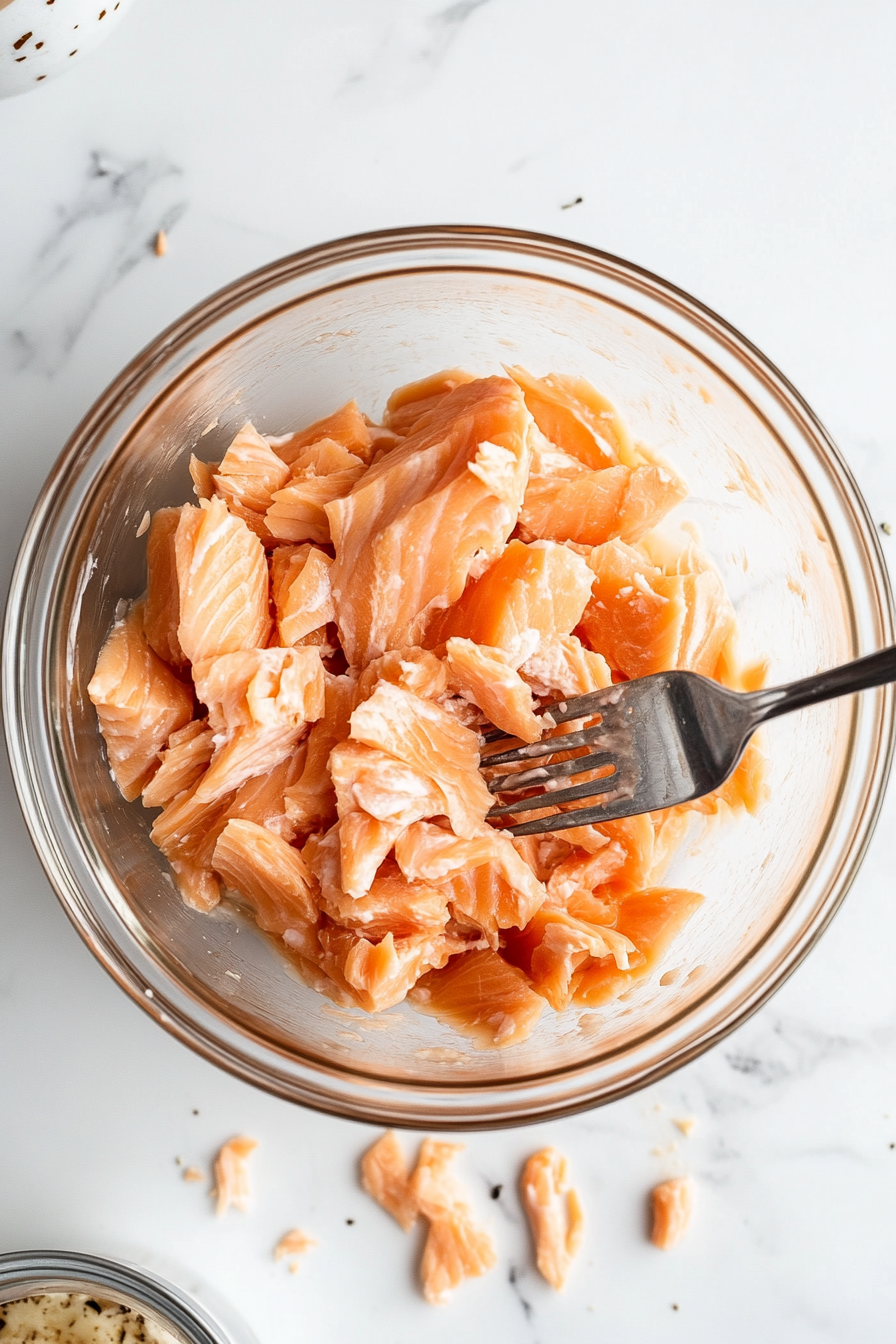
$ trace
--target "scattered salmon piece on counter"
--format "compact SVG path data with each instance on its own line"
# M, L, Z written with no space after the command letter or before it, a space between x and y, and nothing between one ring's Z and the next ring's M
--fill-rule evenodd
M198 508L184 505L174 538L180 614L177 636L185 656L194 664L207 658L266 645L270 629L268 568L262 544L242 519L233 516L222 499L201 500Z
M453 1169L453 1161L464 1146L426 1138L422 1144L417 1164L411 1179L411 1193L421 1214L429 1220L430 1225L421 1265L424 1298L433 1305L446 1305L451 1291L467 1278L481 1276L494 1266L497 1258L491 1238L486 1231L477 1225L473 1211Z
M403 1150L394 1131L389 1130L364 1153L361 1163L361 1177L363 1188L387 1212L397 1221L404 1231L409 1231L416 1221L418 1214L417 1200L411 1191L410 1176Z
M123 796L130 802L137 798L159 768L159 753L166 745L171 734L186 726L193 717L193 693L151 649L144 634L142 606L131 607L123 620L114 625L100 652L93 676L87 688L89 696L96 709L112 774Z
M689 1226L693 1210L694 1186L690 1178L675 1178L662 1183L653 1189L651 1197L653 1220L651 1239L654 1245L663 1250L670 1250L682 1240Z
M316 1240L299 1229L291 1229L282 1236L275 1247L273 1253L273 1257L276 1262L287 1260L291 1273L297 1273L300 1266L300 1257L318 1244Z
M136 535L147 535L147 591L110 630L88 689L122 797L156 810L150 831L185 905L204 915L225 899L242 905L313 989L346 1007L377 1014L405 1000L483 1049L511 1049L531 1036L547 1003L557 1013L610 1003L652 973L702 898L659 884L700 815L759 810L767 794L764 754L754 741L723 788L699 802L647 816L570 827L555 835L517 837L485 821L494 800L485 781L495 731L529 744L568 731L550 717L549 704L664 668L688 667L730 686L759 687L767 665L744 654L721 577L686 525L657 524L685 493L675 472L632 438L614 405L581 378L511 369L487 378L450 368L394 390L378 426L352 401L294 433L270 437L243 423L219 461L188 460L197 502L145 514ZM480 1252L455 1211L432 1218L424 1276L434 1299L470 1270ZM547 803L533 815L547 816L569 805Z
M432 1305L444 1305L449 1301L450 1293L468 1278L481 1276L494 1267L497 1258L491 1238L477 1223L462 1186L451 1167L463 1145L426 1139L422 1143L417 1164L410 1178L402 1149L393 1131L387 1131L363 1156L361 1166L362 1184L367 1192L409 1232L420 1214L430 1223L420 1269L424 1297Z
M205 1176L201 1169L194 1166L187 1166L183 1172L182 1179L187 1183L200 1183L205 1180Z
M547 1147L532 1155L525 1164L520 1183L521 1196L535 1242L537 1266L544 1278L559 1292L564 1288L574 1259L581 1245L584 1231L584 1218L578 1195L568 1183L566 1158L554 1148Z
M219 1151L214 1163L214 1173L215 1187L213 1193L216 1203L216 1215L221 1218L231 1206L243 1212L248 1211L250 1196L248 1173L248 1158L258 1145L256 1140L243 1136L237 1136L225 1143Z

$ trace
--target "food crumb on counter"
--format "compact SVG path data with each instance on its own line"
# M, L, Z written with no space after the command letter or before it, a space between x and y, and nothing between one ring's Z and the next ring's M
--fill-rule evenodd
M256 1140L243 1136L236 1136L221 1147L214 1163L215 1186L211 1194L216 1201L216 1215L221 1218L231 1206L243 1212L248 1210L250 1194L248 1176L248 1158L258 1145Z
M674 1178L655 1187L651 1196L653 1219L651 1238L654 1245L663 1250L670 1250L681 1241L689 1226L693 1208L694 1187L690 1178Z
M188 1183L195 1183L202 1182L205 1178L204 1173L198 1167L192 1166L187 1166L184 1171L182 1179Z
M284 1234L278 1242L273 1251L273 1258L277 1263L285 1259L289 1262L289 1269L291 1273L296 1273L300 1265L300 1257L306 1252L318 1244L316 1240L299 1229L291 1229Z
M582 196L578 196L572 200L561 205L561 210L568 210L582 203L584 199Z
M883 532L888 536L892 534L892 525L888 522L885 521L880 523L880 527Z
M154 249L156 256L161 257L167 253L167 235L165 231L160 229L156 234L154 244Z
M695 1128L696 1120L694 1117L683 1117L674 1119L674 1123L683 1135L689 1137Z
M567 1182L567 1159L556 1149L548 1146L532 1155L525 1164L520 1186L523 1205L529 1220L536 1248L536 1262L541 1275L559 1292L565 1286L573 1261L581 1245L584 1228L583 1210L577 1193Z

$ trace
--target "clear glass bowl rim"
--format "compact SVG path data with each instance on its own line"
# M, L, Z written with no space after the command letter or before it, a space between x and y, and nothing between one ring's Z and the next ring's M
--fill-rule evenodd
M472 1129L530 1123L582 1111L632 1093L690 1061L732 1032L775 993L816 943L841 905L861 864L882 805L894 748L894 688L878 693L872 743L862 780L863 804L833 878L810 919L778 950L772 970L751 981L744 962L726 975L725 984L740 974L746 981L736 1003L661 1056L606 1085L588 1081L588 1065L580 1065L522 1084L496 1084L495 1089L381 1082L334 1065L287 1076L282 1067L282 1052L270 1046L263 1061L240 1049L239 1030L230 1024L230 1041L205 1029L166 992L146 953L122 930L127 946L110 944L91 915L88 899L74 887L54 835L34 767L25 711L27 593L41 558L40 538L67 480L87 465L94 446L161 365L218 321L283 284L342 262L369 263L369 271L353 273L352 281L387 275L375 259L389 255L402 257L445 249L485 249L516 258L520 265L500 268L543 281L548 274L524 269L527 257L589 270L657 299L716 339L743 364L808 432L816 454L848 505L851 523L861 543L865 579L874 603L873 617L880 644L893 642L893 599L877 531L851 472L828 432L794 386L750 341L706 305L646 269L584 244L537 233L475 225L433 225L372 232L338 239L291 254L234 281L195 306L146 346L98 398L64 447L41 492L23 538L8 595L3 644L3 702L5 731L16 791L37 855L70 920L100 962L132 999L175 1036L215 1064L272 1093L328 1113L369 1122L430 1129ZM227 340L261 320L258 315L228 331ZM569 1084L555 1094L550 1083L554 1077Z

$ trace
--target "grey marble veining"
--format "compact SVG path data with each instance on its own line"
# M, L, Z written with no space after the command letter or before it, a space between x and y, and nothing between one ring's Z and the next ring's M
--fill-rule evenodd
M158 230L172 231L188 207L181 197L181 170L163 157L126 159L102 149L90 152L76 197L58 206L53 228L22 266L18 295L13 295L9 310L7 337L15 370L34 369L50 377L55 374L69 355L99 304L137 265L150 259Z
M7 471L0 503L0 561L7 575L29 507L64 440L101 390L148 339L213 289L289 250L356 230L439 220L495 223L569 235L652 267L725 313L791 376L833 433L864 492L889 564L896 548L896 437L891 404L896 352L896 173L894 165L896 11L865 0L846 9L830 0L720 8L707 0L608 7L577 0L395 0L249 6L239 0L142 0L121 30L67 78L0 107L0 448ZM155 1028L102 973L65 921L31 850L4 767L0 780L0 1065L14 1084L2 1124L0 1247L53 1244L104 1248L204 1276L234 1301L266 1344L316 1338L389 1344L490 1341L728 1344L889 1344L896 1315L896 1013L893 790L854 890L819 946L774 999L716 1049L649 1089L601 1110L526 1130L465 1135L462 1176L498 1247L498 1266L440 1311L425 1306L415 1283L422 1236L407 1236L359 1190L356 1162L377 1131L294 1109L220 1074ZM588 1216L585 1242L567 1293L557 1297L538 1276L516 1189L522 1160L547 1141L566 1152ZM207 1169L219 1142L242 1129L259 1138L252 1214L214 1221L206 1184L185 1185L175 1159ZM647 1241L647 1195L655 1181L682 1173L697 1181L697 1213L686 1243L664 1256ZM270 1259L277 1237L298 1224L320 1240L295 1277ZM169 232L167 257L151 250L158 229Z

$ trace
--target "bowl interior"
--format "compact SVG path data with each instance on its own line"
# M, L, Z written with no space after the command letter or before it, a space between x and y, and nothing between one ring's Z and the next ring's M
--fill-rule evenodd
M139 594L145 585L145 540L136 534L144 511L192 499L188 456L217 459L245 419L275 435L301 426L352 397L375 419L395 385L455 364L479 374L499 373L503 363L584 376L617 404L637 438L665 457L690 485L690 496L673 517L712 553L735 604L745 653L768 656L770 684L848 659L882 639L881 579L869 573L867 522L812 421L779 391L763 364L660 288L647 292L629 276L564 266L536 275L516 257L459 253L340 269L266 286L182 334L117 395L114 418L82 441L80 459L69 464L65 504L46 525L43 553L46 728L59 813L50 823L87 934L132 993L154 984L155 1011L204 1051L275 1090L349 1113L431 1123L469 1123L512 1118L505 1097L529 1090L528 1117L616 1095L696 1048L762 995L815 926L821 927L869 816L869 761L880 748L882 698L840 701L779 720L765 731L771 798L759 816L695 822L664 883L699 890L706 898L657 971L616 1003L595 1012L544 1013L531 1040L502 1052L477 1052L463 1037L403 1005L376 1017L336 1007L303 984L285 956L229 901L208 917L185 908L149 833L153 813L122 801L110 777L86 686L118 602Z

